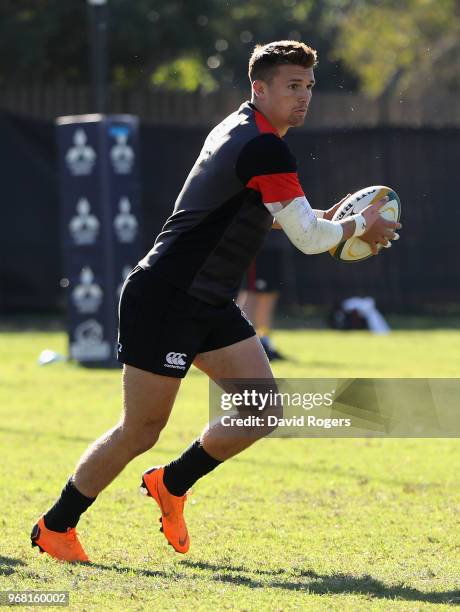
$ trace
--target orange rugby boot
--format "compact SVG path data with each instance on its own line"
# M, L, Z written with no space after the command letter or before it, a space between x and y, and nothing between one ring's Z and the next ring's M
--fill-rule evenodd
M75 528L70 528L64 533L49 530L45 525L43 515L34 526L31 535L32 547L36 546L40 549L40 553L47 553L51 556L57 559L70 562L88 562L89 560L85 552L78 539L78 535Z
M163 481L164 467L157 466L149 469L143 474L140 490L143 494L154 498L160 508L162 515L160 519L162 526L160 529L164 534L166 538L176 551L180 553L186 553L189 549L190 541L187 529L183 515L183 510L187 495L179 496L172 495L167 489Z

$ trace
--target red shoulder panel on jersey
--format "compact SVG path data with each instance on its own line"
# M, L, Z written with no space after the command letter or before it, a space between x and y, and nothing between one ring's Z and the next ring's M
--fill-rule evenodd
M299 182L297 172L291 173L283 173L255 176L249 181L246 186L260 192L264 203L270 203L288 200L305 195Z
M258 128L261 133L272 133L279 136L278 132L271 124L265 116L257 110L255 110L255 118L256 124Z

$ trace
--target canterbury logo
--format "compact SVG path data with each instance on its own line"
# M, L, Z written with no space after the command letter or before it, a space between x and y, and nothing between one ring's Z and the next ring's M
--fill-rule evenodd
M187 356L185 353L169 352L166 356L166 367L174 367L178 368L183 369L186 364L183 358Z

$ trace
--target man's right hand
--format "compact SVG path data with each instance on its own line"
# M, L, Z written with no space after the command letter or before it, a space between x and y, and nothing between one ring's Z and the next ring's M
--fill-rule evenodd
M361 213L365 220L367 229L365 233L360 236L360 239L368 243L374 256L379 253L379 244L387 248L391 243L388 241L397 239L399 236L394 232L403 226L398 222L390 221L383 218L380 214L380 210L388 202L388 196L385 197L365 208Z

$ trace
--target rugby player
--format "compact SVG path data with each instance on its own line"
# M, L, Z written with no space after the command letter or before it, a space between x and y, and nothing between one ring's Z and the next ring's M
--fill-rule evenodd
M324 212L311 207L298 180L296 162L283 138L289 128L303 125L312 96L316 51L301 42L281 41L255 47L248 66L253 97L211 131L154 246L129 276L121 294L118 357L123 364L123 409L119 422L87 448L54 505L38 521L31 533L32 544L53 557L68 561L88 561L75 529L81 515L132 459L153 447L167 422L181 382L192 363L215 381L244 378L273 380L269 362L251 324L234 302L241 280L275 220L294 245L306 254L321 253L354 235L368 242L375 253L379 244L387 246L400 225L385 220L378 214L384 200L365 209L362 213L338 222L331 221L337 205ZM183 513L187 490L203 476L253 443L259 436L224 436L219 424L206 429L180 456L166 465L147 469L142 476L142 488L160 507L163 534L177 552L187 553L190 541Z
M285 255L285 248L288 248L289 241L283 231L270 231L256 258L251 264L237 299L237 303L244 311L255 327L257 334L269 360L272 361L285 359L279 352L273 342L271 335L275 310L284 281Z

